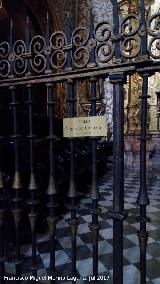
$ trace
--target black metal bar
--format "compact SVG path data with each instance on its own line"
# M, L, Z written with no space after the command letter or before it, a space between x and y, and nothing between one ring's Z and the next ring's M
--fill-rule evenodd
M146 254L148 238L148 233L146 229L147 220L146 211L146 207L149 203L149 201L146 184L146 150L147 128L147 109L148 103L147 105L148 91L148 79L149 73L147 72L148 73L143 73L141 74L143 79L142 90L142 95L140 98L142 99L141 108L141 133L140 156L140 186L139 193L137 201L140 207L140 229L137 233L139 241L140 251L140 282L141 284L145 284L146 282ZM144 0L141 0L140 4L141 22L141 28L144 32L141 42L142 48L141 57L144 58L148 58L147 43L146 18L145 20L145 4Z
M14 178L12 187L14 190L15 194L13 200L12 198L13 203L12 214L13 212L15 227L15 257L14 261L16 266L16 276L19 277L21 273L21 265L22 261L20 253L20 221L22 213L22 186L20 168L20 155L19 142L20 136L18 133L18 127L17 108L18 104L17 99L16 88L13 86L9 86L9 90L11 94L11 102L10 104L12 109L13 121L13 133L12 138L14 141L14 152L15 166L14 164L15 169ZM10 28L10 40L9 38L10 46L10 51L12 54L13 50L13 22L11 19ZM11 56L10 61L10 73L9 77L14 78L13 58ZM17 283L21 283L20 279L19 281L18 279Z
M49 19L49 14L47 11L46 22L45 38L45 48L46 56L45 54L46 60L46 65L47 67L45 71L45 74L49 74L53 72L51 71L50 56L50 34Z
M72 31L71 16L69 12L68 11L67 20L67 41L68 45L71 45L72 44L71 40L72 36ZM72 52L70 49L67 54L67 58L65 68L67 71L72 70Z
M115 45L115 53L116 63L119 62L121 62L121 58L120 45L120 35L119 31L120 27L119 20L119 14L118 12L119 8L117 2L117 0L113 0L112 2L113 8L113 24L114 22L113 29Z
M33 133L33 106L32 91L32 87L31 85L27 85L27 92L28 100L26 103L28 106L28 113L29 133L28 137L29 141L30 163L30 180L28 188L30 193L28 204L30 205L30 213L28 214L30 223L32 238L32 264L31 268L33 276L37 278L37 272L36 253L36 248L37 244L36 237L36 233L37 213L37 206L38 202L37 197L37 192L38 186L36 180L35 173L34 154L34 144L35 136Z
M13 133L12 137L14 141L15 164L15 170L14 179L12 187L15 191L15 197L11 200L13 200L14 206L12 210L14 218L15 226L15 236L16 242L15 255L16 275L17 277L20 276L21 266L22 258L21 260L20 249L20 226L19 228L22 211L22 187L20 169L19 145L19 140L20 136L18 133L18 127L17 110L17 106L18 104L16 96L16 90L14 87L10 87L11 94L12 98L11 107L12 107L13 119Z
M71 218L69 221L70 226L71 230L72 242L72 275L75 276L77 275L76 264L77 254L76 241L78 226L79 222L77 218L78 201L77 198L77 190L75 180L75 141L71 137L70 142L70 173L69 190L67 194L68 199L67 206L71 211ZM71 118L75 117L76 113L75 108L76 99L75 98L74 81L72 80L67 81L68 87L68 97L69 109L68 116Z
M36 252L37 242L36 235L37 213L37 204L38 206L37 194L38 186L36 181L35 170L34 148L34 144L35 136L33 132L33 102L32 85L28 84L26 87L28 101L26 103L28 107L28 119L29 131L28 135L29 143L30 163L30 179L28 188L29 190L29 199L28 203L30 206L30 211L28 215L30 223L32 239L32 267L31 265L32 274L36 279L37 275L37 267ZM27 16L26 35L26 44L27 52L29 52L30 34L30 22L28 17ZM26 76L31 76L30 60L27 60L27 72Z
M113 85L113 153L114 157L113 158L114 162L113 171L113 215L112 213L113 221L113 284L123 284L123 220L125 216L124 211L124 96L123 85L125 81L125 77L124 74L114 74L110 76L110 81Z
M56 272L55 263L55 246L56 226L58 220L57 213L58 204L57 201L57 194L58 194L55 176L55 143L56 137L54 134L54 118L55 100L53 84L47 84L47 91L48 99L47 103L48 107L49 123L49 138L48 136L49 142L49 150L50 168L49 183L47 191L48 198L48 202L47 206L49 209L49 214L47 219L50 233L50 272L54 277ZM54 279L53 282L51 279L51 283L55 283Z
M99 191L97 181L97 138L92 137L94 138L91 138L91 142L92 162L92 180L90 196L92 200L91 209L92 217L92 221L90 225L89 223L89 226L91 230L92 241L93 251L93 275L95 278L95 283L98 276L98 241L99 235L100 225L98 221L98 214L99 212L98 207ZM91 86L91 100L90 98L91 104L91 116L96 116L96 103L97 99L96 94L96 77L92 77L90 80Z
M30 51L30 22L29 17L27 17L26 22L26 36L25 34L26 38L26 47L28 54ZM28 58L27 63L27 73L26 75L28 75L25 77L29 77L31 74L31 70L30 61Z
M141 111L141 135L140 156L140 188L137 202L140 206L140 230L137 232L139 240L140 252L140 260L141 284L145 284L146 282L146 253L148 237L148 233L146 229L146 225L147 221L146 216L146 207L149 203L148 195L147 191L146 182L146 149L147 127L147 109L148 87L148 74L143 74L143 78L142 95L141 100L142 98Z
M76 276L77 274L76 266L77 254L77 245L76 247L77 242L76 242L78 227L79 222L77 218L78 201L77 190L75 180L75 140L71 138L69 141L70 145L70 173L69 186L69 190L67 194L68 199L67 202L67 206L71 211L71 217L69 221L71 231L72 241L72 276ZM68 98L67 102L69 107L68 113L68 117L73 118L76 116L76 108L75 87L75 81L73 80L69 80L67 81L68 89ZM69 13L68 12L67 23L67 38L68 44L71 44L72 31L71 18ZM70 50L67 55L66 68L68 70L72 70L72 55ZM74 283L74 281L71 282Z
M5 275L5 259L4 242L4 231L5 213L5 205L6 199L4 189L4 183L2 173L0 170L0 283L5 283L4 277ZM0 138L0 139L4 139L2 138Z
M99 192L97 181L97 138L91 138L91 139L92 167L92 180L90 196L92 200L91 209L92 218L92 222L89 225L91 232L93 251L93 275L95 279L94 283L97 283L98 271L98 244L100 225L98 221L98 216L99 212L98 208ZM96 106L97 96L96 98L96 93L97 83L96 85L97 78L93 76L88 80L90 80L91 90L91 99L90 97L91 104L91 116L95 116L97 115ZM91 39L94 35L94 24L93 20L92 7L90 10L89 32L89 36ZM93 67L94 66L96 61L95 54L95 48L93 48L90 53L90 55L89 66Z
M125 77L124 73L118 73L110 75L110 81L113 85L113 157L114 162L113 167L113 215L112 213L113 221L113 284L123 284L123 220L125 216L124 211L124 96L123 85L125 81ZM120 40L119 31L119 17L117 0L112 0L113 8L113 20L114 24L113 29L115 45L115 59L116 63L121 62Z
M143 34L144 33L141 40L142 53L142 57L143 55L145 59L146 58L148 57L147 44L147 34L146 25L145 10L145 1L143 0L140 1L140 5L141 21L141 30L143 30Z
M11 18L10 25L10 30L9 45L9 50L12 55L13 47L13 21ZM13 79L14 77L13 61L13 59L11 58L9 58L10 67L10 71L9 78Z
M15 248L15 258L16 272L16 276L20 276L21 267L20 266L22 261L20 253L20 232L19 228L22 210L22 186L20 168L19 144L20 135L18 133L18 127L17 108L18 104L17 100L16 89L14 86L9 86L9 90L11 94L11 102L10 104L12 109L13 121L13 133L12 138L14 141L14 146L15 166L15 171L13 183L12 187L15 191L15 195L13 199L12 198L13 202L14 205L12 210L14 218L15 226L15 239L16 243ZM10 28L10 52L12 52L13 46L13 23L11 19ZM12 78L14 77L13 72L13 61L11 57L10 64L10 77ZM20 283L20 281L17 282Z
M92 10L92 6L90 9L89 22L89 37L90 39L94 38L95 34L94 36L94 22ZM96 61L96 57L95 48L92 48L90 52L90 55L88 67L92 67L92 68L97 65L95 63Z
M55 98L54 87L55 86L51 83L46 83L47 93L48 117L49 115L49 137L48 135L49 143L49 158L50 170L48 187L47 192L48 198L48 202L47 206L49 210L49 213L47 219L50 235L50 272L54 277L56 273L55 260L55 248L56 226L58 219L57 213L58 203L58 191L56 182L55 169L55 142L57 138L54 134L55 131L54 126L55 105L56 103ZM45 39L46 41L46 50L49 51L49 39L50 35L49 22L49 15L47 12L46 27ZM47 51L46 56L47 68L46 73L48 74L51 72L50 55ZM50 280L50 283L55 283L55 280Z

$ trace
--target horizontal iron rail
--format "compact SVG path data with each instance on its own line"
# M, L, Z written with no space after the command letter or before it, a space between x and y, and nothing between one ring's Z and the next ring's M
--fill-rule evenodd
M94 67L95 66L84 68L85 69L73 70L69 71L67 70L61 73L46 74L42 75L27 76L19 78L17 77L0 81L0 88L4 87L21 85L32 84L51 82L65 82L70 79L87 79L94 76L99 77L107 77L113 73L122 73L124 72L128 74L126 75L131 75L136 72L140 73L148 71L150 76L151 76L156 72L160 71L160 62L158 61L149 60L143 61L145 60L138 60L140 61L135 61L130 63L126 63L114 64L106 66Z

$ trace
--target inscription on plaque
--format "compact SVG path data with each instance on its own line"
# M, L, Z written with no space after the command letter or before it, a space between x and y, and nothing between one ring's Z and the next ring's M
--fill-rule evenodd
M71 137L71 138L74 137L102 137L107 136L107 125L106 116L94 116L90 117L86 117L68 118L64 118L63 121L63 136L68 138Z

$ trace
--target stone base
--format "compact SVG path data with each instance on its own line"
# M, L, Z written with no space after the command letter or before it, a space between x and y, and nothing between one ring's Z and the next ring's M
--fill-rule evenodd
M138 170L140 169L140 135L134 134L127 135L129 134L125 135L125 144L124 163L126 168ZM153 164L152 155L155 149L155 145L152 140L152 135L149 135L148 137L146 151L146 165L147 169L151 169L153 168ZM159 155L160 153L160 147L159 148ZM158 145L160 146L160 144Z
M151 156L152 161L153 169L158 170L160 167L160 133L154 133L156 134L152 134L152 142L154 146L155 146L154 151Z

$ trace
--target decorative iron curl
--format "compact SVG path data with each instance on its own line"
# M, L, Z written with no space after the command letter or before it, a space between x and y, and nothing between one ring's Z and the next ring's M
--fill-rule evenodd
M111 26L109 22L106 21L104 22L105 21L98 23L96 27L95 28L95 38L98 42L102 42L107 41L110 39L111 35Z
M65 47L67 44L67 42L66 37L64 33L60 31L56 31L58 32L55 32L51 35L50 40L50 45L53 50L57 49L61 49Z
M112 44L108 43L102 43L98 45L96 49L96 51L97 59L98 63L105 63L109 62L112 58L114 54L114 48Z
M73 52L72 57L72 61L73 59L74 65L78 68L82 68L87 67L85 66L89 63L89 59L90 57L89 55L89 51L88 47L79 47Z
M156 60L156 59L160 59L160 36L152 38L150 42L149 43L148 50L151 57Z
M140 39L134 37L130 37L125 39L124 40L121 44L121 53L123 57L130 59L132 59L136 57L140 54L141 50L141 43Z
M129 14L131 15L127 15L122 21L121 26L121 31L123 35L124 36L126 37L135 36L138 32L140 28L140 23L139 18L138 16L134 14Z
M20 40L18 40L14 43L13 47L13 51L16 55L17 56L23 56L21 55L25 54L26 50L26 46L24 41Z
M27 62L25 58L26 52L26 47L25 42L21 40L18 40L14 43L13 48L13 53L15 56L14 64L13 65L14 71L16 75L21 75L25 73L27 69Z
M46 60L45 56L42 54L38 54L36 55L31 59L30 60L31 67L34 72L39 74L40 73L44 72L44 71L46 68L47 63Z
M96 49L96 55L98 63L106 63L110 61L114 54L115 47L113 43L111 41L112 31L110 23L106 21L105 21L98 23L98 24L95 29L95 38L98 43Z
M45 44L45 40L42 36L38 35L34 37L33 38L30 43L30 50L32 54L40 54L44 52Z
M36 73L42 73L46 68L46 59L44 54L45 52L45 40L42 36L38 35L31 40L30 47L30 51L32 55L31 60L30 58L31 69Z
M157 37L160 36L160 12L158 13L157 13L150 17L149 18L147 22L147 28L148 34L155 37L156 35Z
M26 59L22 58L23 57L20 57L16 58L13 65L14 71L16 75L21 75L25 73L27 69L27 63Z
M9 53L9 43L5 41L5 42L0 43L0 60L2 58L3 59L7 58L7 57Z
M150 17L149 18L147 22L147 29L148 33L151 37L150 41L149 42L148 50L151 57L156 60L156 59L160 59L160 12L157 13Z
M78 46L78 47L82 46L81 47L86 45L88 43L89 37L89 31L84 27L79 27L75 29L72 34L72 42L74 46Z
M3 60L1 61L0 62L0 78L7 78L9 76L10 70L10 65L8 61L7 60Z
M88 64L90 55L90 50L89 35L89 31L84 27L79 27L75 29L72 34L72 43L73 49L72 54L72 58L74 65L78 68L83 68Z
M66 62L67 58L67 41L66 37L64 33L60 31L57 31L52 34L50 38L50 46L52 54L51 56L50 63L51 61L51 66L56 69L62 69L64 66ZM53 49L53 53L52 51Z
M142 36L143 31L141 25L140 27L140 22L138 16L134 14L129 14L131 15L127 15L123 20L121 24L121 29L122 37L125 39L121 42L121 46L120 47L122 56L128 59L132 59L137 57L140 54L141 50L141 41L140 37Z
M56 69L62 69L65 65L67 58L67 53L60 49L58 50L56 50L52 53L50 61L51 62L51 66Z

